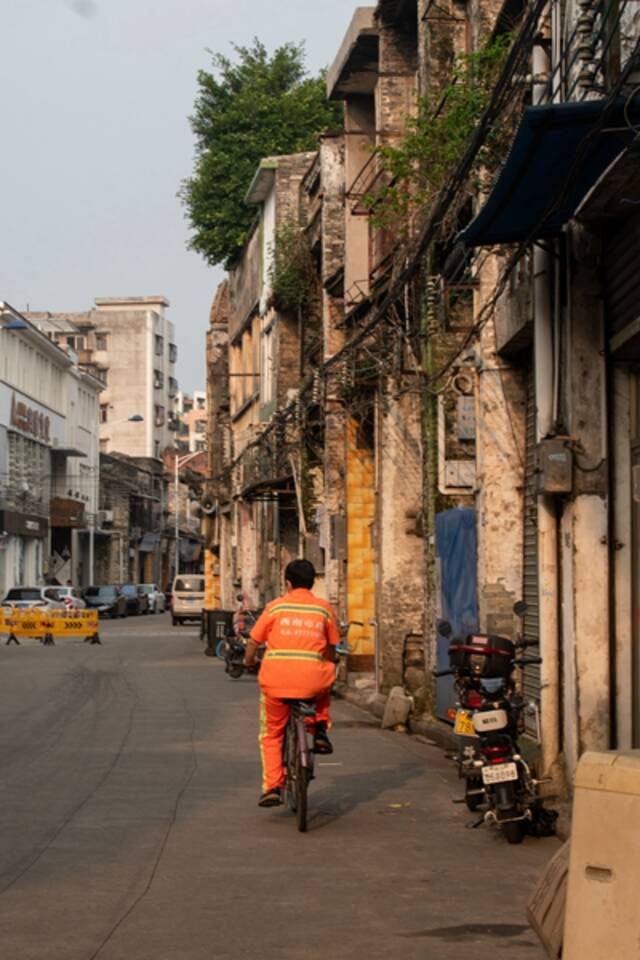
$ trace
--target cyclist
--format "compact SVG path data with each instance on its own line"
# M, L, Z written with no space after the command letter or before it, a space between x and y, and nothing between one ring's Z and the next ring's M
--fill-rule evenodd
M331 604L310 592L315 580L315 569L308 560L298 559L288 564L285 571L286 594L267 605L251 632L244 659L245 666L253 666L258 645L266 643L266 651L259 674L260 693L260 744L263 774L263 791L258 804L266 808L282 803L282 787L285 779L282 761L282 741L290 710L287 700L316 698L316 718L314 724L314 752L321 754L333 753L333 748L327 734L329 724L330 689L335 679L335 648L340 639L336 617Z

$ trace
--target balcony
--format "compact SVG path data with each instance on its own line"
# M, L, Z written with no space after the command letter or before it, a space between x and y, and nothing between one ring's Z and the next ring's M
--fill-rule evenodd
M50 526L56 528L81 528L85 526L85 503L71 498L54 497L50 501Z

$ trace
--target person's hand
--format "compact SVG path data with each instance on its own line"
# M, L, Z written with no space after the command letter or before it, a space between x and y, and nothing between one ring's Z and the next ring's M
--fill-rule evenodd
M253 657L250 658L246 656L243 659L243 666L249 668L255 665L255 658Z

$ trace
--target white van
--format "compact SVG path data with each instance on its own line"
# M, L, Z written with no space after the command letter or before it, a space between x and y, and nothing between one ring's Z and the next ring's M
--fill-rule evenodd
M204 575L194 574L185 574L175 577L172 588L171 605L171 617L173 626L188 619L201 621L204 605L204 592L205 580Z

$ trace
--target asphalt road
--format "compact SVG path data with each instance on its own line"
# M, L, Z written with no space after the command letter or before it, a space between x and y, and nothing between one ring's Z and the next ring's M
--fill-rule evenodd
M472 816L452 802L460 793L454 770L438 748L400 734L381 732L362 711L341 702L334 706L336 752L321 765L310 795L311 825L307 835L299 834L289 813L258 809L257 690L254 678L229 681L220 662L204 657L196 627L171 627L167 615L104 623L101 647L67 639L47 648L34 641L0 649L0 957L5 960L233 960L257 957L272 960L458 960L467 954L477 960L539 960L544 955L526 924L523 907L530 886L556 848L554 840L528 840L519 848L510 848L496 831L464 829Z

